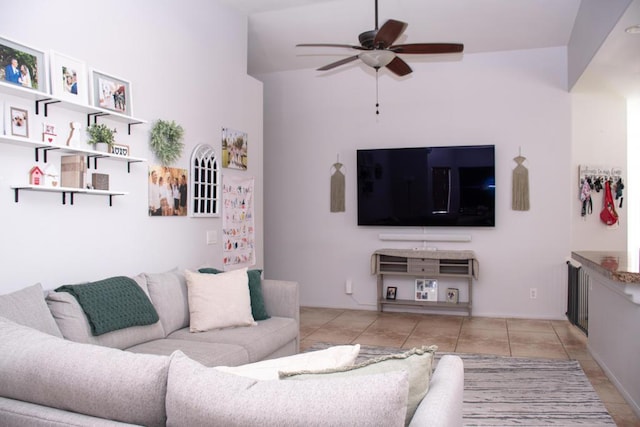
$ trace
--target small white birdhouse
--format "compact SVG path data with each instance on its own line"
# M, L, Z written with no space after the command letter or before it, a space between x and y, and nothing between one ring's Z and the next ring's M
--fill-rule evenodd
M49 163L45 168L43 172L44 174L44 185L46 186L55 187L59 186L60 182L60 173L57 167L53 163Z

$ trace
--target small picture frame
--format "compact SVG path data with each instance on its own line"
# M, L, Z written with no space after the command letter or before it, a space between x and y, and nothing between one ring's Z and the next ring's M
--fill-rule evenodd
M0 36L0 83L42 92L47 92L47 84L45 60L45 53Z
M415 279L415 301L427 301L434 302L438 301L438 284L437 280L431 279Z
M395 287L389 286L388 288L387 286L386 299L389 300L396 300L397 291L397 287Z
M115 155L124 156L129 156L130 150L128 145L116 144L112 144L110 147L110 153Z
M447 288L446 295L446 301L447 303L456 304L459 302L459 289L455 288Z
M88 99L88 88L86 66L83 61L52 51L50 55L50 67L51 89L52 95L64 100L80 104L86 104Z
M11 135L16 136L28 138L29 136L29 121L28 110L14 107L10 107L10 112L9 110L10 117Z
M129 81L92 69L90 72L90 81L91 105L112 111L128 116L132 116L132 101L131 84Z

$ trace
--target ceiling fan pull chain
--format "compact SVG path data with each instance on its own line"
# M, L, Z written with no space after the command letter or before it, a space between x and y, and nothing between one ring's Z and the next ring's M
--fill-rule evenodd
M379 29L378 24L378 0L375 0L375 29L376 31Z
M378 92L378 76L379 68L374 69L376 70L376 115L379 115L379 111Z

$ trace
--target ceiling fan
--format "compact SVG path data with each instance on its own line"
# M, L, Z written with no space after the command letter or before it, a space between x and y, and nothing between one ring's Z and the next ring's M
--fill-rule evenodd
M378 1L375 0L375 29L361 33L359 37L360 45L337 44L331 43L315 43L297 44L296 47L332 47L349 48L361 51L360 53L326 65L317 69L319 71L326 71L359 59L377 71L384 66L398 76L404 76L412 72L411 67L396 54L437 54L458 53L463 51L463 44L453 43L431 43L393 44L404 32L409 24L393 19L387 20L379 29L378 22Z

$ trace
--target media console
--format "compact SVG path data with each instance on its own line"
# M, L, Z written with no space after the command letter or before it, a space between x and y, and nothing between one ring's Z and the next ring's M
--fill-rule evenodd
M472 315L472 281L478 277L479 264L473 251L451 251L400 249L381 249L374 252L372 259L372 274L377 274L377 305L378 311L383 311L384 306L397 306L427 308L431 310L464 311L470 316ZM457 278L466 280L468 284L468 300L455 303L443 301L427 301L407 299L386 299L386 292L384 288L384 277L389 276L411 276L417 279Z

